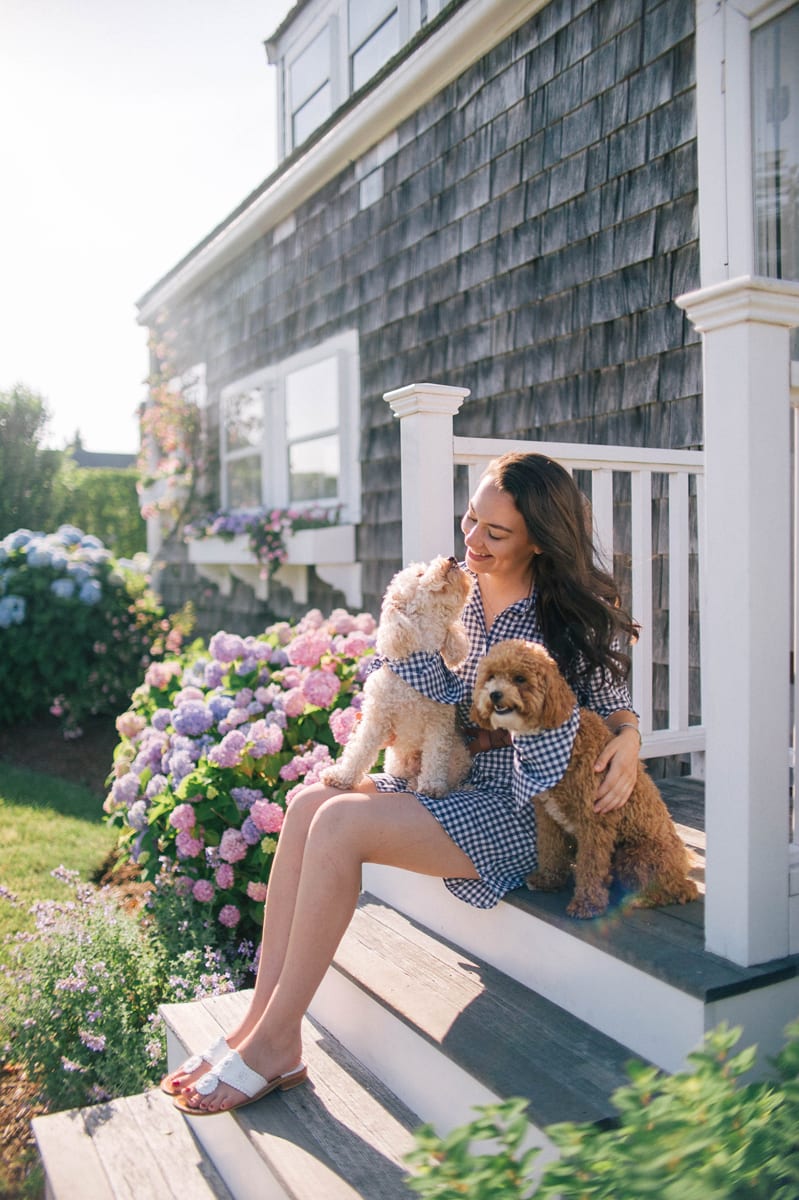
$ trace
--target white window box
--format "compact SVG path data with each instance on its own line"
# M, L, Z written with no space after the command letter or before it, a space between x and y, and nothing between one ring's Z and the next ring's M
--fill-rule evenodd
M307 603L308 594L307 577L308 567L313 566L321 579L344 593L349 606L359 608L362 603L361 566L355 559L355 526L344 524L298 531L287 538L288 560L279 567L274 576L279 582L290 589L297 604ZM217 585L223 595L230 595L234 577L252 587L259 599L266 601L269 595L268 570L260 564L250 549L248 535L242 534L228 540L218 537L204 538L188 542L188 558L200 575Z

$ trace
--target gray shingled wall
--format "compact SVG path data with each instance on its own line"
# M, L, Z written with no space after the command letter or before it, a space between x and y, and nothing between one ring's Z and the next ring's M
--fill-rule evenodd
M297 232L274 246L271 232L186 301L170 318L186 342L186 363L205 360L210 397L231 381L349 327L360 331L364 520L358 536L364 571L365 606L376 612L386 581L400 563L399 429L381 395L408 382L428 380L468 387L473 392L454 422L457 434L696 448L701 442L701 357L699 339L673 300L698 284L693 5L685 0L555 0L399 127L399 149L384 165L385 195L365 211L358 211L358 185L352 164L296 211Z

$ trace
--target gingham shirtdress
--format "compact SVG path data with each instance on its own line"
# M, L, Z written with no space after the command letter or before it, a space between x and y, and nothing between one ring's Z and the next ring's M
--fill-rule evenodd
M506 892L521 886L537 863L535 814L531 798L560 781L568 764L579 723L578 705L590 708L603 717L620 709L633 709L627 686L610 683L599 670L585 682L569 681L578 699L572 714L562 726L541 735L513 735L512 745L475 754L466 787L439 798L412 791L477 868L479 879L447 878L443 883L458 898L478 908L493 908ZM402 660L381 660L415 689L438 702L456 704L463 725L470 726L469 714L479 659L496 643L513 637L543 643L535 592L510 606L496 618L490 631L486 630L479 591L476 586L462 617L471 644L467 660L454 671L447 668L440 656L417 652ZM404 779L384 773L371 776L380 792L411 791Z

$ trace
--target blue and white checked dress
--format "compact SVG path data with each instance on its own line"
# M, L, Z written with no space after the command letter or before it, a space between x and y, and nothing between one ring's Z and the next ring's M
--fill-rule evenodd
M615 711L633 707L627 686L611 684L600 671L579 687L569 680L579 699L567 723L543 735L513 735L513 745L475 754L467 782L470 788L436 798L413 792L461 849L469 856L479 873L480 879L445 879L446 887L458 898L480 908L492 908L507 891L522 886L526 877L536 866L536 828L532 797L559 782L568 764L579 723L578 704L590 708L604 717ZM479 659L496 643L513 637L543 643L537 608L537 591L510 606L496 618L490 631L486 630L479 591L476 586L462 618L471 643L467 660L454 671L447 668L439 655L416 653L403 660L391 660L386 664L414 688L438 702L457 704L461 720L467 727ZM406 780L385 773L371 776L380 792L409 791Z

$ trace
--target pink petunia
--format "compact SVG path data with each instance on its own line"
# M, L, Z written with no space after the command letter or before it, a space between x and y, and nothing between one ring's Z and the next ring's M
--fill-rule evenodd
M193 885L192 894L195 900L202 903L208 903L213 900L215 893L214 885L209 880L205 879L200 879Z
M264 800L256 800L252 806L249 815L260 832L265 833L278 833L282 827L284 819L284 812L280 805Z
M247 885L247 896L255 902L262 902L266 899L267 889L267 885L259 881L250 881Z

